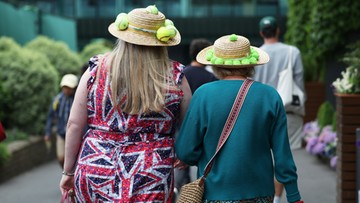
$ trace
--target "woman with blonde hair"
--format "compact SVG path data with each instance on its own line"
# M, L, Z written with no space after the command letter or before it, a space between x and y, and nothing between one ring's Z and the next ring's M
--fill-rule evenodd
M191 97L191 91L187 81L182 72L183 66L178 62L169 60L166 47L179 44L181 38L179 33L171 22L153 5L146 8L135 9L127 14L123 13L118 15L116 21L109 26L109 32L118 39L114 50L110 53L92 57L89 63L89 68L83 75L76 93L67 128L68 135L66 142L64 171L60 184L60 188L63 194L75 195L77 202L171 202L173 189L174 137L175 127L182 119ZM82 130L87 122L89 129L84 136Z

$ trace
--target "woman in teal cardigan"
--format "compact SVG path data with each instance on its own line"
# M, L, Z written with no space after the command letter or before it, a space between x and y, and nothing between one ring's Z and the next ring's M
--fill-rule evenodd
M301 197L298 189L296 168L290 148L287 134L286 115L280 96L274 88L255 81L250 88L241 110L229 137L217 156L209 174L205 181L205 191L203 199L206 203L219 202L241 202L272 203L274 194L274 177L285 186L288 202L300 202ZM197 57L198 62L207 65L212 65L215 73L221 80L205 84L196 90L193 96L187 113L182 124L176 144L176 152L177 158L187 165L198 165L198 176L203 175L205 166L214 154L223 128L238 91L245 79L251 77L254 72L254 66L267 63L270 59L265 52L255 47L250 46L249 41L244 37L236 35L226 35L215 41L214 45L202 50Z

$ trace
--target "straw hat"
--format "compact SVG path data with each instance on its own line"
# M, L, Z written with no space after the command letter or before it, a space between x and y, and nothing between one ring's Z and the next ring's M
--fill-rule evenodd
M267 63L269 60L268 54L264 51L256 47L250 46L250 43L248 39L242 36L233 34L221 37L215 41L214 45L203 49L204 50L200 51L196 58L199 63L206 65L210 65L218 67L227 68L243 68L250 67Z
M149 6L146 8L140 8L134 9L127 14L123 13L119 14L116 21L110 24L108 28L109 32L114 36L120 39L129 43L140 45L149 46L174 46L179 44L181 40L180 34L171 21L165 18L165 15L157 10L156 6ZM169 32L165 29L169 26L168 22L170 22L170 26L173 33L171 37ZM123 20L124 23L123 27L119 26L119 21Z
M60 83L60 87L62 87L66 86L71 88L75 88L78 84L78 77L76 75L72 74L67 74L63 76L61 81Z

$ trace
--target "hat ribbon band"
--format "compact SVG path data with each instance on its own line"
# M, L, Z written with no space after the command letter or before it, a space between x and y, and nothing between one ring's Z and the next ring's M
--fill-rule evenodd
M147 32L152 34L156 34L156 31L155 30L151 30L137 27L129 24L128 27L129 28L133 29L137 31Z

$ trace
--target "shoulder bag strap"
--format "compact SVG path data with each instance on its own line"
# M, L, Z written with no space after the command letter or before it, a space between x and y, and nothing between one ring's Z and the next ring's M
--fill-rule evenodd
M209 173L212 166L214 162L214 159L228 138L236 121L248 91L251 86L254 80L246 79L243 83L238 93L233 105L226 122L223 129L222 133L218 142L217 148L215 153L208 163L207 164L205 168L203 177L206 178L206 177Z

